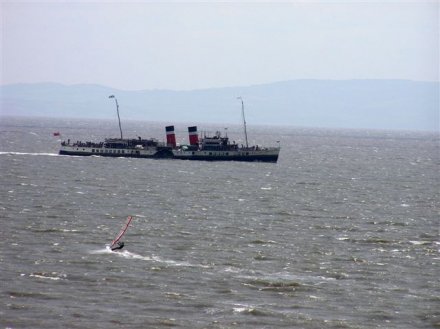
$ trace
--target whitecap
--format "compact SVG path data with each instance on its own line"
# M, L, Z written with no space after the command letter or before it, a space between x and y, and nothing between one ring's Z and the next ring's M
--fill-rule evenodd
M152 259L157 262L163 263L169 265L179 267L196 267L205 268L209 268L212 266L200 264L192 264L186 261L180 262L172 260L164 260L157 256L153 256Z
M255 309L255 307L251 305L243 304L234 304L233 311L236 313L245 313L243 312L249 313L254 311Z
M431 244L431 242L429 241L418 241L412 240L414 241L409 241L411 244L416 245L424 245Z
M31 274L28 276L32 277L44 279L56 280L60 280L60 278L58 277L48 277L43 275L35 274Z
M66 274L62 274L55 272L36 272L29 274L29 277L33 277L41 279L58 280L60 280L66 278L67 276Z
M245 307L235 307L234 306L233 311L237 313L241 313L246 311L249 309Z
M310 295L309 298L311 299L320 300L324 299L324 298L312 295Z

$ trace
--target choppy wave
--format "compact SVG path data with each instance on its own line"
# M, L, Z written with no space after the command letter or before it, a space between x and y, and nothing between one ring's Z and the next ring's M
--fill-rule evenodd
M47 141L56 127L70 127L62 134L73 140L112 137L115 132L114 122L72 122L58 125L50 121L32 126L31 130L14 122L12 132L2 133L0 159L2 168L0 196L2 247L0 258L0 303L7 306L1 313L0 326L32 328L36 325L49 329L72 326L102 329L111 327L136 328L160 328L173 326L181 328L378 328L429 328L438 326L438 267L439 255L437 191L433 183L439 178L435 156L439 138L425 137L411 139L371 132L348 133L313 131L302 134L294 129L284 129L280 161L276 164L173 161L145 159L110 161L106 158L70 157L57 158L55 140ZM127 214L136 214L137 219L124 236L125 248L115 253L105 246L119 229ZM162 126L127 121L127 134L158 132L157 137L164 134ZM271 142L281 132L277 129L256 130L256 135Z
M259 316L269 316L274 315L274 312L272 312L268 309L263 306L252 305L246 304L235 304L233 308L233 312L242 314L246 315Z
M67 277L67 275L63 273L51 272L34 272L28 275L31 277L41 279L53 280L57 281L59 280L66 279Z

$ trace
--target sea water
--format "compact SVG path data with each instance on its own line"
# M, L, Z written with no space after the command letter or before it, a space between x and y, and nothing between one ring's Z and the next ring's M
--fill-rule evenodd
M248 127L249 140L262 145L270 145L280 141L281 149L278 164L58 156L60 140L102 141L105 137L118 137L118 127L113 121L48 119L0 118L0 233L0 328L376 328L440 328L439 241L439 135L428 133L311 129L288 127ZM124 122L125 137L154 137L165 140L164 124L143 122ZM135 216L123 240L126 246L119 252L111 252L107 246L119 231L128 215ZM175 125L179 143L187 143L186 125ZM243 140L240 127L232 127L227 132L238 144ZM211 125L209 129L224 129ZM52 135L59 130L61 137Z

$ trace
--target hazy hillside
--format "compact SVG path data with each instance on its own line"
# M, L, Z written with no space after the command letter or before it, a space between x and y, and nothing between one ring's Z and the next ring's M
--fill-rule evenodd
M0 87L0 115L93 118L116 118L114 100L107 97L113 93L118 97L121 119L138 119L147 121L190 122L239 123L241 119L241 102L235 98L241 95L245 102L246 117L248 124L266 124L321 127L427 130L439 130L439 82L418 82L402 80L350 80L342 81L320 80L294 80L268 84L243 87L220 88L186 91L161 90L123 91L96 85L76 85L68 86L50 83L9 85Z

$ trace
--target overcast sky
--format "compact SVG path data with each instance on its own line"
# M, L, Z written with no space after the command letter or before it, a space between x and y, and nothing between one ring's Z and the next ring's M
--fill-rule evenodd
M439 1L283 1L201 2L167 1L13 1L1 0L1 84L45 82L55 82L67 84L90 83L128 90L147 89L175 89L182 90L215 87L248 85L294 79L404 79L424 81L439 81Z

